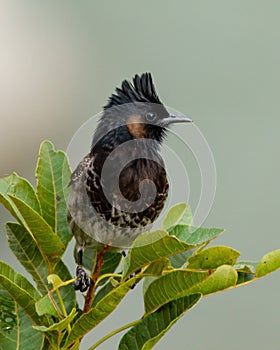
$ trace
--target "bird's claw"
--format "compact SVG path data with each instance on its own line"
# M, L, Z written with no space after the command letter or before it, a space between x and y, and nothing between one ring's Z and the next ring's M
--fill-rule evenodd
M91 282L91 281L87 274L81 265L78 265L76 271L76 275L77 279L73 282L73 286L75 290L80 290L81 292L85 292L88 288Z

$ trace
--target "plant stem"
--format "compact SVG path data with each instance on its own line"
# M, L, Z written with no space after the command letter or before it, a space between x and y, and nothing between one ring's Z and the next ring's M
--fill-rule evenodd
M110 244L108 244L103 247L102 251L98 252L96 258L96 263L94 267L91 279L91 281L86 297L84 306L83 313L87 313L90 309L94 296L96 282L97 280L104 263L104 256L110 246Z
M117 334L123 331L136 325L142 321L142 319L137 319L139 320L134 321L119 328L113 331L105 336L97 342L91 347L87 350L93 350L97 348L97 347L108 339Z
M67 318L67 311L66 311L64 303L59 290L56 290L56 292L61 308L62 312L65 318L66 316Z
M98 285L98 284L102 279L110 277L120 277L121 279L122 275L123 274L108 273L103 275L102 275L99 277L98 278L96 282L96 285Z
M63 312L64 317L67 317L67 312L62 298L59 289L57 289L56 292L59 302L61 306L62 314ZM71 326L69 323L67 327L68 328L68 332L72 331L71 330Z
M48 296L50 300L58 315L61 320L63 317L59 308L52 295L52 290L49 290L48 292Z

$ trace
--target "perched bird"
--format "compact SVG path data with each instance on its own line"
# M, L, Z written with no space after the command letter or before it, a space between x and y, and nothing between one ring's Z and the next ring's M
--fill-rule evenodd
M85 247L92 246L99 250L105 245L110 245L111 249L123 250L131 245L134 239L141 233L148 230L161 212L164 206L168 193L169 186L163 160L160 154L160 146L166 134L167 129L171 124L179 122L191 122L191 119L183 115L169 113L158 97L150 73L145 73L140 76L136 74L131 83L125 80L122 84L110 98L104 109L94 134L90 151L79 164L72 175L70 185L72 189L68 201L68 222L77 244L78 258L77 279L74 285L75 289L85 291L89 283L88 277L82 267L82 255Z

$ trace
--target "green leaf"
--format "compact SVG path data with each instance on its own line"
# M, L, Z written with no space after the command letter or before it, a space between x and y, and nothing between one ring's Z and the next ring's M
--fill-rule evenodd
M63 302L68 313L76 306L76 294L72 284L67 284L69 285L64 286L59 289L60 291ZM72 279L72 277L68 269L61 259L56 265L54 271L54 273L60 277L63 282L67 281L71 279ZM58 300L55 293L54 297L56 301L57 302L59 301Z
M144 278L142 290L142 293L144 296L150 284L155 280L156 280L156 277L152 276L148 276Z
M33 188L29 182L15 173L5 178L0 179L0 201L10 212L16 219L20 220L20 215L11 199L10 200L9 194L13 195L22 200L35 211L40 214L41 212L40 204Z
M212 294L226 289L232 287L236 285L238 276L236 270L232 266L226 265L222 265L217 268L208 278L201 282L192 286L189 292L192 293L200 293L204 295Z
M29 317L33 321L37 324L46 324L46 318L40 318L37 313L35 307L36 300L40 299L40 295L37 291L24 276L14 271L11 267L4 263L5 262L0 261L0 284L9 294Z
M238 261L234 266L238 274L238 277L237 284L241 284L246 283L254 279L255 279L255 274L256 268L259 263L259 262L254 261L250 261L244 260L246 261Z
M215 229L208 228L196 227L184 224L178 224L168 229L168 232L172 235L176 236L179 239L189 244L196 246L206 244L208 243L219 235L225 230L219 229L213 228ZM192 256L196 249L192 249L170 257L170 260L173 267L178 268L184 265L190 256Z
M42 326L33 326L33 328L41 332L55 332L53 331L63 332L72 321L73 321L77 314L75 307L68 316L63 319L59 322L52 325L48 327Z
M64 263L60 260L55 266L54 270L50 271L47 263L38 248L35 242L31 237L28 231L22 226L16 223L6 223L5 229L9 244L11 249L17 258L34 280L39 290L42 294L46 294L48 292L49 288L47 281L47 277L52 271L56 274L64 281L71 279L72 277ZM75 305L75 292L71 285L61 288L61 295L68 313ZM56 296L54 296L56 300Z
M56 266L56 270L58 274L52 274L47 277L48 283L53 285L53 286L58 288L65 308L68 313L76 306L76 297L75 292L71 284L63 285L63 282L71 279L69 272L67 268L61 260ZM50 314L56 316L58 316L57 312L53 306L50 300L47 294L36 303L36 309L39 314ZM60 302L56 292L52 292L52 296L58 306ZM61 275L62 279L58 276Z
M111 283L111 280L109 280L109 282L105 284L105 285L98 289L98 291L95 295L92 303L92 307L93 307L102 299L113 289L116 287Z
M239 271L237 271L238 275L237 284L242 284L250 281L254 279L255 279L255 274Z
M47 277L48 283L53 285L53 287L58 288L63 284L63 282L60 277L56 274L51 274Z
M147 277L144 278L143 287L143 296L151 282L155 280L155 276L161 276L164 270L168 270L170 271L174 269L170 266L170 260L167 258L163 258L161 259L156 261L150 264L149 266L141 273Z
M200 245L208 242L212 240L224 232L224 229L214 228L210 228L196 227L187 225L179 224L167 230L170 234L175 236L179 239L189 244L194 245Z
M0 287L0 330L9 332L13 327L17 325L17 316L15 312L15 303L13 299L10 296L7 291Z
M201 251L189 258L187 267L190 269L203 269L201 270L210 269L215 269L222 265L234 265L237 259L240 255L240 253L233 249L228 247L222 246L214 246Z
M139 323L128 331L121 340L119 345L118 350L129 350L133 349L150 350L171 327L179 318L183 316L186 311L190 309L200 300L201 296L200 294L193 294L195 295L186 296L176 300L172 301L146 317Z
M55 317L59 317L59 315L57 311L53 305L50 299L48 294L47 294L43 296L43 297L36 301L35 305L36 311L39 316L47 315L51 315Z
M0 349L11 350L28 350L41 349L43 342L43 338L41 334L31 328L33 324L29 318L22 310L14 301L7 292L0 287Z
M174 255L174 256L169 257L171 264L174 268L179 268L185 265L188 259L196 252L197 248L196 246L195 248L188 250L179 254Z
M117 252L106 252L105 256L104 257L104 263L101 270L100 275L100 276L104 274L110 273L114 273L114 272L119 265L122 258L122 254ZM96 248L85 248L84 252L83 253L83 267L89 270L91 272L93 268L93 264L95 263ZM78 260L77 251L75 247L74 254L75 260L78 265Z
M198 293L205 295L214 293L236 285L237 279L237 273L233 267L228 265L224 265L217 268L210 276L208 272L194 272L183 270L176 270L160 277L149 285L144 296L144 300L146 313L149 313L174 299L187 295Z
M123 268L123 278L127 278L130 274L151 263L162 258L170 256L187 250L193 248L193 246L181 241L175 237L170 235L166 231L161 230L145 233L136 238L124 261Z
M74 289L71 284L64 285L64 281L69 280L71 276L67 276L68 270L64 264L60 261L63 264L62 268L62 272L58 269L57 269L60 275L62 276L63 280L62 280L58 274L51 274L47 277L48 283L53 285L54 288L59 289L59 291L62 297L63 301L63 303L67 311L70 312L75 305L76 307L75 297L75 293ZM57 303L58 305L58 301L56 297L56 293L54 293L53 296Z
M257 265L260 263L256 261L242 260L240 261L238 261L234 266L235 269L241 272L249 273L251 274L255 274Z
M114 273L117 268L119 265L122 258L122 254L121 253L113 252L107 252L104 257L104 263L101 270L100 275L100 276L109 273Z
M44 341L44 342L41 350L52 350L56 347L54 345L53 347L50 343L50 339L47 339L45 336ZM36 331L36 332L40 334L40 333Z
M22 216L24 220L24 225L27 230L37 243L37 247L39 248L41 253L46 256L47 259L53 262L57 261L61 256L64 252L65 248L59 237L52 231L52 229L44 219L35 211L19 198L9 195L12 200L16 206Z
M162 225L162 229L166 230L173 226L177 225L178 224L182 224L191 225L193 220L192 215L191 209L187 203L178 203L170 209L163 221Z
M131 287L137 279L136 277L130 279L124 283L122 283L117 287L113 289L91 309L88 313L84 314L74 323L71 331L66 341L65 347L67 347L78 339L83 336L96 326L104 319L111 314L112 311L118 306L121 301L125 296L131 289Z
M44 294L48 291L47 282L46 278L49 273L47 264L44 260L42 255L38 249L35 241L31 237L28 231L22 225L15 223L8 222L5 226L5 230L10 248L17 258L27 271L29 273L30 273L36 283L38 288L40 292Z
M263 256L260 262L256 268L256 277L261 277L266 275L280 268L280 249L278 249L270 252Z
M162 258L162 259L152 262L143 272L144 275L155 276L159 276L162 274L163 270L169 270L173 268L170 266L170 262L168 258Z
M37 192L40 202L42 210L42 215L43 217L53 230L60 238L64 245L67 246L68 242L71 240L72 236L69 232L66 216L66 209L67 205L66 202L70 189L68 185L70 181L71 173L67 158L64 152L60 151L55 151L53 144L49 141L45 141L40 145L39 156L36 170L37 184Z

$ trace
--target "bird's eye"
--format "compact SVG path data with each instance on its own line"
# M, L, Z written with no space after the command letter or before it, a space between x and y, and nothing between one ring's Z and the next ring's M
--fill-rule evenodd
M151 122L156 120L157 115L156 114L152 112L148 112L147 114L146 112L146 117L147 121L150 121Z

